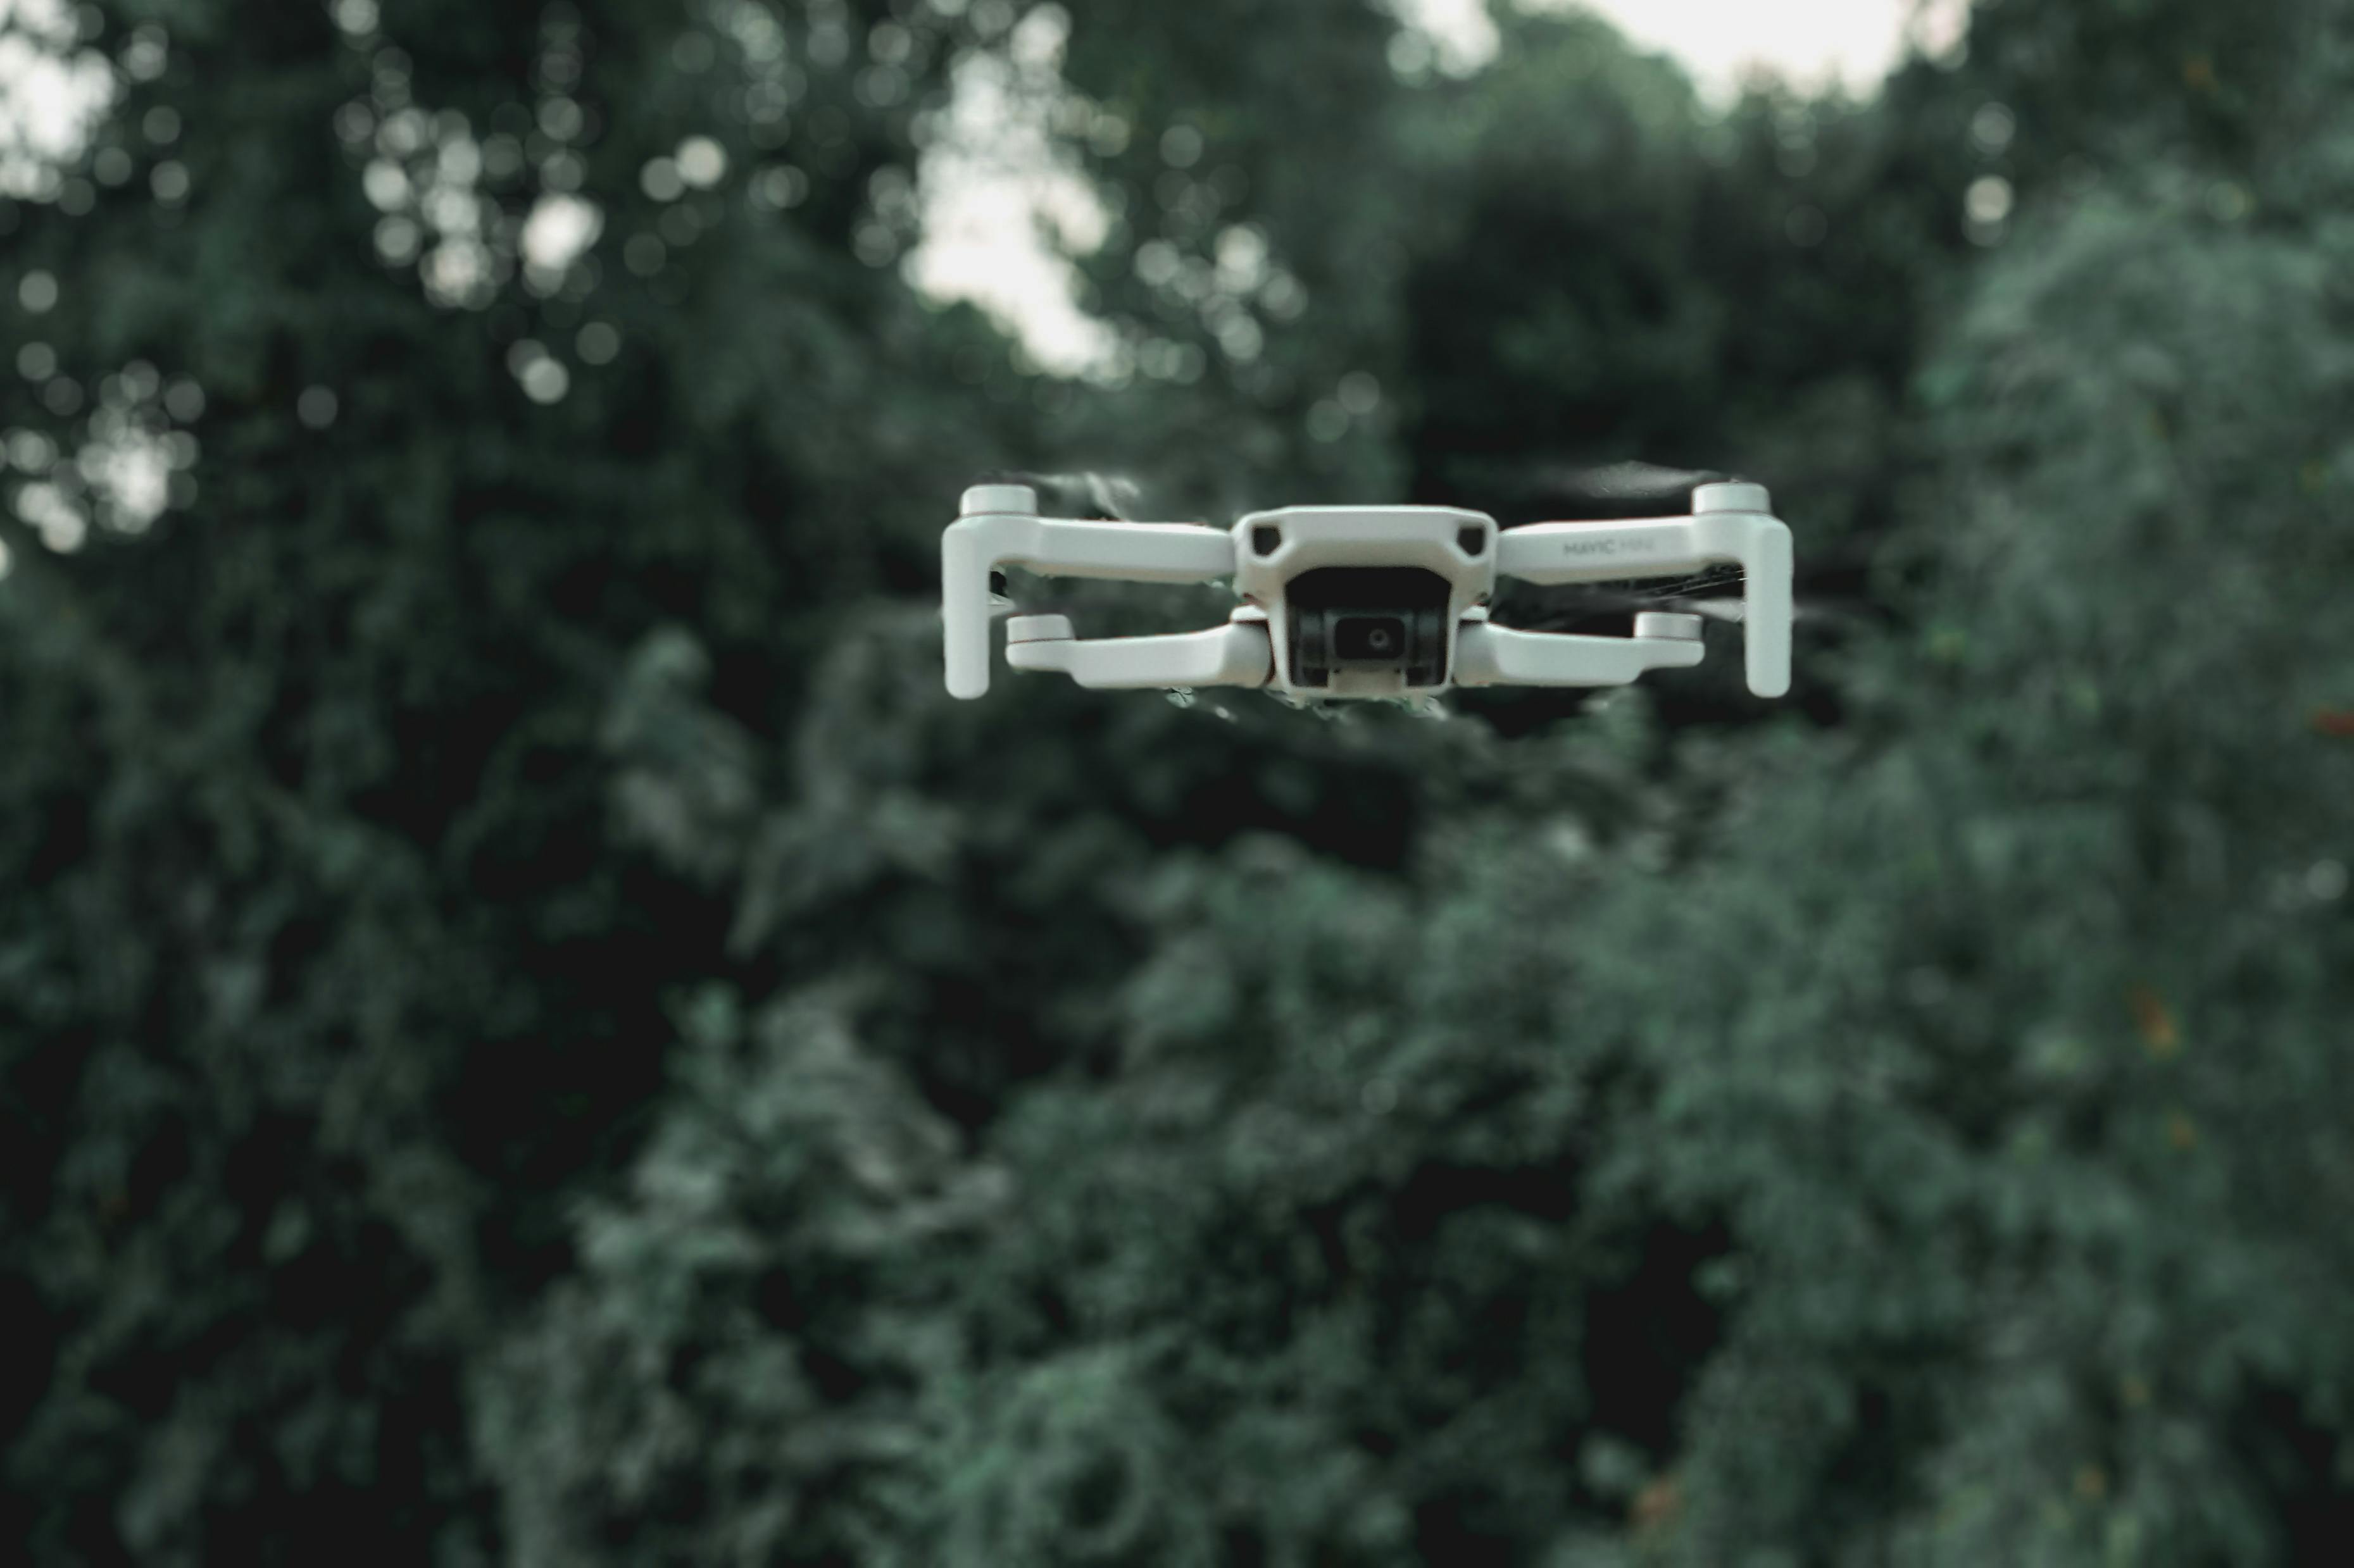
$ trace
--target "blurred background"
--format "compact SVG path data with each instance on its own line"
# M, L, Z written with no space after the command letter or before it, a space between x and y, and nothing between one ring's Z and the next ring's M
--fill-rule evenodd
M1334 0L0 1L0 1544L25 1563L846 1564L2253 1564L2344 1560L2354 1481L2354 22L2339 0L1611 6ZM1539 518L1566 469L1632 457L1765 482L1797 535L1802 616L1792 698L1748 698L1729 627L1708 664L1605 696L1504 690L1320 715L1254 693L1091 693L1027 676L960 704L941 689L937 544L964 483L993 469L1061 475L1062 503L1222 524L1254 506L1411 498ZM1040 582L1013 590L1097 632L1214 623L1225 590ZM1558 626L1624 608L1530 593L1511 614Z

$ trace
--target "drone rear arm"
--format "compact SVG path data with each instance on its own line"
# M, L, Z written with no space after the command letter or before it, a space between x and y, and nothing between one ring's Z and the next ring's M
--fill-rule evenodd
M1506 530L1498 536L1498 573L1547 585L1683 575L1718 562L1738 563L1744 572L1744 650L1747 684L1759 696L1779 696L1788 691L1793 562L1789 529L1769 513L1765 489L1742 482L1702 485L1693 492L1694 513L1690 516L1598 522L1549 523Z
M1025 486L978 486L965 497L964 515L944 532L942 542L943 615L948 690L960 699L983 695L989 685L990 574L1004 565L1017 565L1039 573L1138 581L1195 582L1227 577L1235 570L1233 540L1227 532L1198 524L1054 520L1035 515L1035 493Z

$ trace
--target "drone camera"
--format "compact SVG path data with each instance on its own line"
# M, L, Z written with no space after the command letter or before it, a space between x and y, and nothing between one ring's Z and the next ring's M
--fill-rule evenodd
M1450 582L1434 572L1411 567L1329 567L1302 572L1284 585L1291 625L1289 669L1294 685L1330 688L1337 673L1348 672L1353 683L1388 673L1404 687L1434 687L1446 683Z
M1341 660L1373 662L1388 661L1399 655L1405 645L1406 629L1404 618L1388 616L1348 616L1338 619L1333 627L1332 645L1335 657Z

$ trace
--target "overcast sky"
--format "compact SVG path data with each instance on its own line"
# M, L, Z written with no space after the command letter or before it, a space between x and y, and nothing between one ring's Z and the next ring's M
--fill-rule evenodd
M960 114L958 145L928 154L924 183L927 238L909 261L909 276L937 297L971 299L1015 331L1036 359L1055 369L1070 372L1099 358L1108 339L1072 302L1067 268L1034 238L1039 215L1076 240L1101 227L1085 216L1090 205L1083 183L1038 164L1048 141L1040 126L1007 125L994 102L987 113ZM1868 96L1902 55L1909 35L1941 49L1958 35L1968 0L1585 0L1585 8L1603 15L1638 45L1673 55L1686 66L1707 99L1732 100L1744 73L1763 68L1811 90L1840 82L1857 96ZM1486 0L1384 0L1393 11L1426 36L1448 68L1469 70L1492 57L1498 39ZM1569 8L1576 0L1492 0L1538 8ZM987 84L959 95L966 109L981 110Z
M1635 43L1677 56L1712 98L1729 97L1744 71L1761 65L1811 89L1838 79L1860 95L1868 93L1900 57L1916 7L1913 0L1802 0L1797 4L1774 4L1767 0L1584 0L1580 7L1604 16ZM1495 35L1484 0L1392 0L1397 12L1474 60L1493 51ZM1941 43L1954 37L1967 0L1926 0L1921 24L1932 40ZM1570 9L1576 0L1521 0L1522 9Z

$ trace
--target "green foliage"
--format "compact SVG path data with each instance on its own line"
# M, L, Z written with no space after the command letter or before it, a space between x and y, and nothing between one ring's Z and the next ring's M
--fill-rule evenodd
M101 412L162 399L202 456L152 526L108 528L99 483L45 476L99 525L65 549L11 474L0 642L0 1291L19 1350L0 1367L0 1533L34 1562L299 1561L367 1547L447 1563L2101 1563L2312 1561L2344 1531L2354 1486L2349 1166L2354 534L2346 41L2321 5L1985 6L1966 60L1911 65L1869 104L1760 90L1720 116L1588 17L1504 16L1504 56L1461 80L1401 79L1383 16L1351 0L1033 11L985 4L473 9L419 1L380 16L188 5L98 136L138 177L1 211L0 282L47 270L58 304L15 317ZM1589 700L1464 698L1452 714L1294 712L1249 694L1105 694L1013 679L975 705L941 693L930 552L947 496L1000 463L1133 472L1160 515L1340 493L1458 498L1533 515L1553 467L1629 453L1747 471L1776 488L1808 570L1800 702L1770 711L1703 675ZM1117 218L1082 271L1140 369L1128 385L1026 374L976 312L922 304L896 275L907 185L960 53L1061 35L1064 134ZM604 215L596 267L438 303L391 246L364 175L407 106L418 135L509 136L522 155L480 194L510 221L573 181ZM0 388L0 426L66 445L103 433L37 376ZM1204 620L1215 596L1057 589L1089 626ZM726 177L665 196L645 170L711 135ZM1998 175L2020 208L1971 229L1963 192ZM106 12L95 45L131 58L131 9Z

